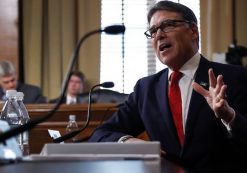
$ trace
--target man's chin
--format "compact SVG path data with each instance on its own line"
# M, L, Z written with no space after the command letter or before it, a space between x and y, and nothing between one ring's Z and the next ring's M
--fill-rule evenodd
M167 65L169 65L169 57L165 56L161 56L163 57L159 58L162 64Z

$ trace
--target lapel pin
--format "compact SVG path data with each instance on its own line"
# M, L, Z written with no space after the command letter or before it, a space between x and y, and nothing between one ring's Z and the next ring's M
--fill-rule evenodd
M200 82L200 85L204 87L207 87L209 85L205 82Z

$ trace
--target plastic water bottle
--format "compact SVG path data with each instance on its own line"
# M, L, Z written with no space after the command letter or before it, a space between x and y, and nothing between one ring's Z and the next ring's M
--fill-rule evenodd
M23 92L17 92L16 98L20 108L21 122L21 124L26 124L30 119L28 112L25 105L24 106L23 100L24 96ZM27 131L22 134L22 147L24 148L21 148L23 153L23 155L29 155L29 138L28 131Z
M1 120L7 121L10 126L10 128L16 127L17 126L22 125L23 122L22 117L20 113L21 112L20 109L18 102L17 104L16 94L17 94L16 90L7 90L6 92L6 96L7 100L6 100L4 105L2 109L1 116ZM23 147L23 136L24 135L20 134L16 136L15 137L19 146L22 151Z
M66 128L66 133L68 133L72 131L78 130L78 125L76 121L76 115L69 115L69 121ZM72 140L68 140L71 142L75 141L78 139L75 137L73 137Z

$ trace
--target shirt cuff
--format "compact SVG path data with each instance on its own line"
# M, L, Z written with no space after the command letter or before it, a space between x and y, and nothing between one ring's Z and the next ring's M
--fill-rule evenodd
M123 143L127 140L131 138L133 138L133 136L129 135L124 135L126 136L122 136L118 141L118 143Z
M233 109L234 114L232 119L231 119L229 123L225 122L222 118L221 121L230 133L231 129L232 131L231 127L236 115L235 111Z

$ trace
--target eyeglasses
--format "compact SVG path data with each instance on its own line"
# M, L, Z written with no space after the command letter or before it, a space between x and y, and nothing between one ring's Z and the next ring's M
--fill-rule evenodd
M165 33L173 31L175 28L179 26L178 23L186 23L190 24L192 22L185 20L166 20L162 22L161 23L159 26L155 27L155 26L151 28L144 33L146 36L146 37L150 39L150 38L154 38L159 28L162 32L164 32Z

